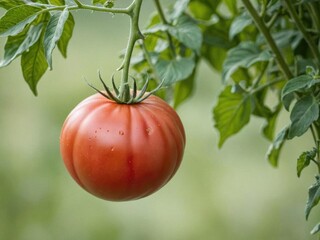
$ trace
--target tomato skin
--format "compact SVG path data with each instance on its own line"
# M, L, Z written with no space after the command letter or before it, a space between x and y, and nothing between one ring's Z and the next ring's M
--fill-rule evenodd
M173 177L180 165L185 147L185 132L181 120L175 111L164 100L152 95L140 103L128 105L124 104L119 104L108 99L99 94L95 94L82 101L74 108L65 121L60 135L60 151L66 167L73 179L84 189L94 195L103 199L114 201L122 201L138 199L149 195L161 188Z

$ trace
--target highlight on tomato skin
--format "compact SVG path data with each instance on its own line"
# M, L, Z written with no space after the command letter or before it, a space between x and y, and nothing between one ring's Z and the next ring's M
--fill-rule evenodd
M106 98L99 94L94 94L81 102L73 109L65 121L61 131L60 144L61 154L65 165L72 178L83 188L90 193L102 199L113 201L124 201L133 200L145 197L160 189L174 176L182 161L186 139L184 128L178 115L171 106L161 99L152 95L140 103L132 104L119 104Z

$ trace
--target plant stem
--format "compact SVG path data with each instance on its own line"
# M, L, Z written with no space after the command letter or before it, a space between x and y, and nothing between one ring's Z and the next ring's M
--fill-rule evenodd
M285 76L287 80L291 79L293 76L283 56L271 35L269 31L269 30L264 22L260 17L256 10L251 3L250 0L242 0L243 3L245 7L248 11L252 17L256 25L262 34L265 38L269 46L275 55L278 64L281 70Z
M269 64L267 61L266 64L265 62L260 73L258 77L254 82L252 86L253 90L254 89L257 87L258 87L259 84L263 77L264 76Z
M292 1L290 0L283 0L286 6L288 11L295 23L297 27L302 34L304 38L308 44L314 57L318 60L318 66L320 63L320 53L316 45L304 26L292 4Z
M153 72L156 78L156 79L160 79L160 76L159 78L158 73L156 69L154 64L153 63L150 55L146 46L145 42L142 42L141 45L140 45L143 52L146 60Z
M318 140L316 132L314 128L316 128L316 125L315 127L313 123L310 127L311 132L316 146L317 144L317 142Z
M76 10L88 10L100 12L105 12L117 14L125 14L130 15L130 11L129 7L127 8L108 8L95 6L91 5L83 4L79 2L77 3L80 3L75 6L59 6L49 7L42 10L41 9L42 14L43 12L54 11L65 10L63 9L68 8L69 11ZM37 6L36 4L35 6Z
M316 28L317 33L319 33L320 31L320 19L317 12L316 7L314 4L315 3L308 3L306 6L310 13L310 15Z
M317 160L316 163L317 161L318 172L320 175L320 142L318 139L317 141L317 145L316 143L317 147Z
M166 18L164 12L162 8L159 0L154 0L155 4L161 20L165 25L169 25L169 23ZM173 42L173 40L171 36L168 31L166 31L166 35L169 43L170 52L173 58L177 57L176 56L175 48Z
M273 85L280 83L284 81L284 79L279 79L277 80L276 80L269 82L254 89L252 89L251 94L254 94L266 88L268 88Z
M144 0L134 0L132 4L128 7L129 11L130 21L130 30L128 43L127 47L122 66L121 65L120 70L122 67L122 74L120 87L119 92L119 98L124 102L128 102L130 98L129 76L129 73L130 63L132 55L136 41L144 38L139 28L139 19L142 2Z

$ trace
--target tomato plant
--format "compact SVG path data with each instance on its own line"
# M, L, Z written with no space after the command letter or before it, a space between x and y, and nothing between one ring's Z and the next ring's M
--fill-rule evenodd
M62 156L66 166L73 178L86 190L97 196L108 200L119 201L135 199L147 196L162 187L176 172L182 159L185 145L185 134L183 126L176 112L164 101L158 97L152 95L140 103L132 104L119 104L97 93L81 102L70 114L66 120L62 129L60 143Z
M168 6L164 6L159 0L154 0L155 12L151 16L144 29L140 29L139 20L143 0L134 0L126 7L118 7L114 0L92 0L89 5L79 0L0 0L0 6L7 10L0 20L0 37L7 37L3 59L0 63L0 67L4 67L20 56L23 76L34 94L37 94L37 84L45 72L53 67L52 52L57 47L63 56L67 56L67 49L75 24L73 13L79 10L127 15L130 19L130 30L128 44L122 56L122 65L116 70L121 72L120 87L116 87L112 78L113 91L105 86L105 92L95 89L110 100L102 100L117 109L139 109L154 98L136 99L137 89L142 87L143 91L150 91L164 99L176 108L187 99L191 97L197 82L197 74L200 64L205 61L212 70L220 73L223 87L217 99L217 103L212 111L215 127L219 133L218 147L222 147L229 138L239 132L249 123L251 118L260 118L263 123L262 136L271 142L266 157L272 167L279 167L281 153L287 141L306 135L312 138L314 146L301 153L297 160L297 174L299 178L306 167L314 166L317 173L315 181L309 189L305 211L306 220L320 199L320 87L320 0L243 0L239 1L225 0L178 0ZM287 125L279 126L278 120L281 113L288 113ZM72 175L76 178L70 155L66 160ZM94 192L103 197L101 186L97 185ZM88 126L88 139L97 126ZM121 189L112 197L111 193L105 198L120 198ZM310 233L315 234L320 232L320 222ZM87 190L94 191L92 185L88 186L78 180ZM106 120L110 126L117 126L115 122ZM65 128L72 128L68 120ZM88 156L87 152L82 152L83 156ZM142 196L141 191L136 197ZM134 78L131 84L129 78ZM105 129L107 125L100 125Z

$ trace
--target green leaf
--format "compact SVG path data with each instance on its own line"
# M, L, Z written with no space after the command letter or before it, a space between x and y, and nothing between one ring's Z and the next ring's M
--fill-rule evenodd
M37 15L41 10L41 8L31 6L27 5L20 5L20 6L9 9L5 14L0 20L0 37L4 37L17 35L18 33L22 32L26 25L30 23L34 20L36 19Z
M209 1L205 0L191 0L189 4L189 9L193 16L194 17L197 19L206 20L204 21L209 20L216 11L217 7L218 7L222 0Z
M315 234L320 232L320 223L319 223L311 230L310 234L314 235Z
M278 118L281 108L282 110L282 105L280 104L278 104L275 111L270 114L272 115L266 116L267 123L263 126L262 132L265 137L269 140L271 141L274 139L274 135L276 126L276 122Z
M0 0L0 7L8 10L8 9L16 7L20 5L24 5L26 3L22 0Z
M288 110L290 106L291 101L293 100L292 93L305 89L311 86L310 84L312 84L313 80L312 76L308 75L302 75L300 76L299 76L289 80L285 86L283 87L281 95L281 99L284 104L285 108Z
M195 21L191 18L185 15L181 15L177 20L176 24L173 25L175 26L170 26L168 29L169 33L177 39L187 47L192 49L199 53L202 43L202 34L201 30Z
M164 81L164 85L170 85L178 81L183 80L187 78L192 74L193 70L195 67L195 62L194 57L188 58L178 57L178 58L171 60L165 60L159 59L157 63L156 62L155 67L162 82L163 81Z
M232 39L246 27L252 24L253 22L251 17L247 12L243 12L243 13L234 19L230 27L229 36L230 39Z
M224 90L219 96L218 103L214 110L214 114L215 126L220 133L220 137L219 146L220 148L226 140L232 135L236 134L238 132L249 122L252 109L252 101L251 96L246 93L231 93L232 86L227 86Z
M315 148L311 151L307 151L302 153L299 157L297 161L297 174L299 178L301 175L302 170L308 166L309 166L311 160L312 160L316 157L317 149Z
M224 0L224 2L227 6L229 10L233 15L237 15L238 9L237 5L237 1L231 0Z
M241 42L237 47L233 48L228 51L227 57L223 65L222 78L223 82L226 82L235 71L240 67L248 68L252 65L258 62L262 62L269 61L272 57L268 50L263 50L262 52L259 48L259 46L252 42Z
M29 49L29 51L23 53L21 59L21 64L24 78L35 95L37 95L37 89L36 87L38 82L43 75L46 71L48 67L44 52L44 48L42 38L40 38L40 40Z
M269 162L273 167L277 167L278 166L279 158L280 153L283 146L286 140L288 132L288 127L286 127L280 131L277 135L275 140L270 146L267 153L267 158Z
M74 18L73 17L71 13L70 13L68 18L66 22L65 23L63 31L61 36L57 44L60 51L62 55L66 58L67 56L67 49L69 42L72 37L73 31L75 24Z
M60 6L64 6L65 4L65 0L49 0L49 2L53 5Z
M64 26L68 18L69 14L69 12L67 8L66 8L61 12L57 12L53 15L51 17L47 26L46 31L44 37L44 50L47 61L49 65L50 69L52 69L52 53L57 43L62 35L64 28Z
M316 176L316 183L313 184L309 189L308 194L308 198L305 211L305 216L307 220L313 207L317 205L319 203L320 197L320 181L319 176Z
M290 117L292 123L291 124L288 135L288 139L291 139L297 136L300 136L306 132L312 123L318 119L319 115L319 106L317 101L315 97L311 95L307 95L300 99L298 101L293 108Z
M170 19L174 20L180 17L187 8L190 1L191 0L179 0L177 1L176 1L173 7L173 9L170 13Z
M42 24L40 24L36 26L31 26L29 30L26 34L8 37L8 40L5 46L5 54L4 58L0 63L0 67L4 67L10 64L13 60L19 56L24 52L28 50L31 46L37 42L41 34L42 28Z
M177 83L174 89L174 101L173 105L175 109L183 102L188 98L190 97L194 89L194 84L196 72L196 69L194 69L193 73L186 79L182 81L177 82Z

